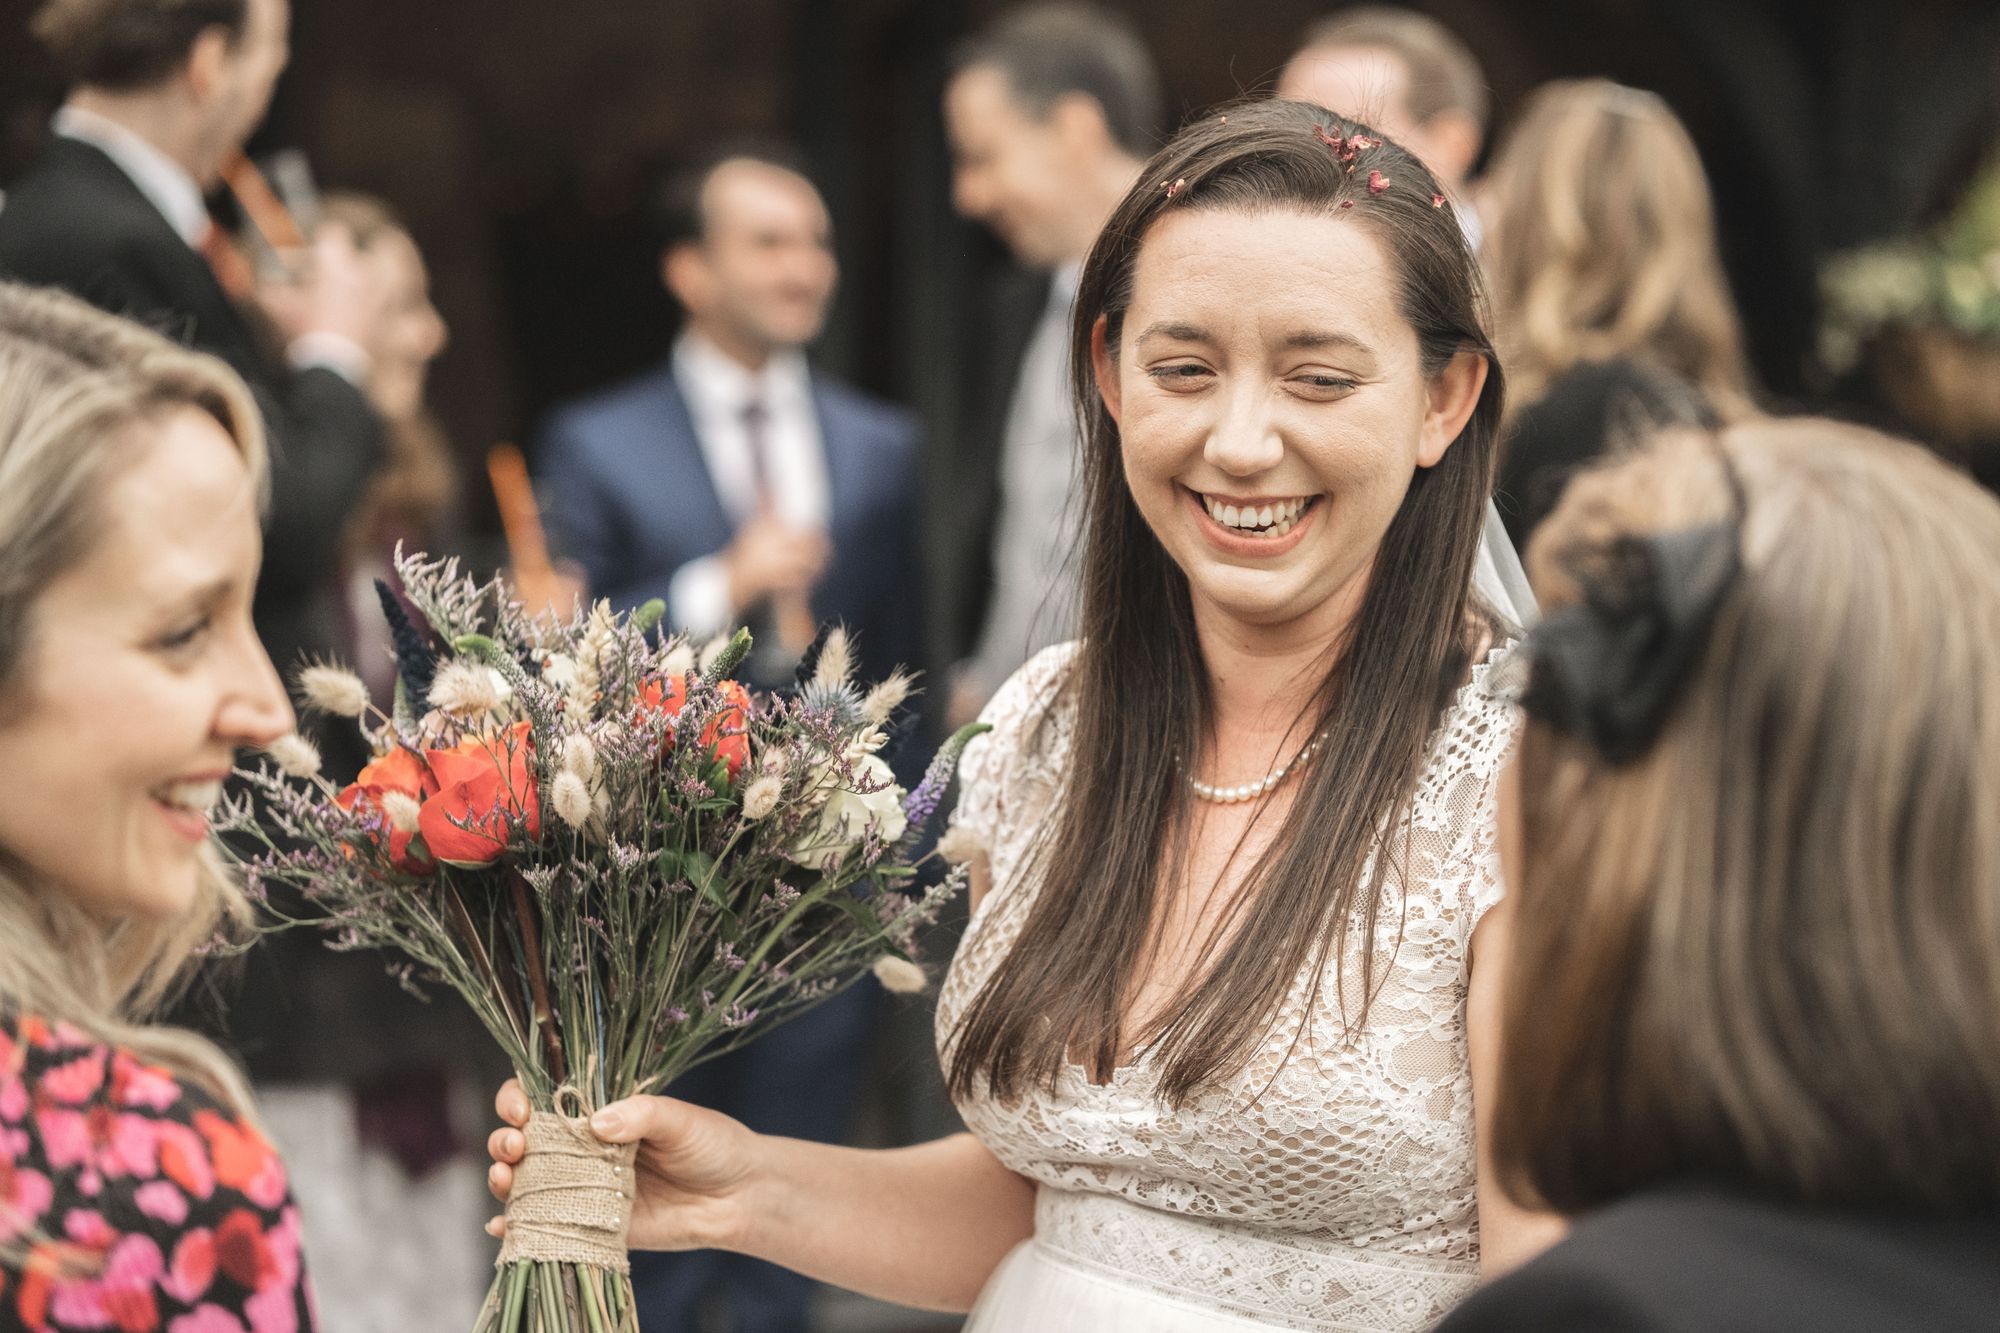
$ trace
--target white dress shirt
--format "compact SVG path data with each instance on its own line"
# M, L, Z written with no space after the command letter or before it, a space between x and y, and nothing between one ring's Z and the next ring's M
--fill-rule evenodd
M675 343L672 360L673 372L688 405L705 464L726 514L739 529L758 512L757 472L744 410L752 401L763 405L764 470L774 515L801 531L825 531L830 519L830 492L824 444L813 401L809 368L803 353L793 350L774 353L760 372L748 369L691 328ZM720 553L686 563L674 574L669 587L669 611L675 624L698 638L720 632L733 621L726 568Z
M138 133L110 118L81 106L65 105L53 115L52 130L63 137L89 144L104 153L126 176L190 248L200 254L213 226L199 184L185 168ZM344 335L325 330L312 330L299 337L288 347L288 358L297 369L326 368L358 386L362 386L370 370L370 357L360 345Z
M982 693L989 694L1040 648L1075 637L1078 578L1067 562L1082 512L1076 499L1081 449L1068 375L1071 315L1083 265L1078 261L1053 274L1047 301L1024 354L1003 436L999 508L993 556L994 585L980 641L969 666Z

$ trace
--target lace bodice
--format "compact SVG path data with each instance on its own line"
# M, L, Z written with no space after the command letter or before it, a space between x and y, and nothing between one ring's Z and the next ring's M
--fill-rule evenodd
M978 1096L959 1106L966 1123L1006 1165L1043 1185L1036 1235L1127 1275L1281 1325L1318 1328L1422 1328L1439 1316L1470 1287L1478 1251L1473 1123L1464 1021L1470 936L1482 913L1501 897L1494 809L1496 778L1517 729L1501 648L1475 669L1444 717L1405 825L1387 845L1408 851L1400 874L1388 874L1377 945L1382 981L1361 1034L1344 1041L1333 961L1327 961L1321 1000L1307 1012L1312 977L1304 971L1246 1069L1174 1111L1152 1097L1145 1052L1098 1086L1075 1064L1065 1069L1053 1095L1042 1089L1009 1106ZM993 887L972 918L939 996L940 1049L971 998L1007 954L1041 885L1023 882L1024 860L1047 819L1068 754L1075 710L1064 689L1075 645L1049 648L1017 673L986 710L993 729L966 751L956 825L987 850ZM1350 1013L1359 995L1353 962L1347 969Z

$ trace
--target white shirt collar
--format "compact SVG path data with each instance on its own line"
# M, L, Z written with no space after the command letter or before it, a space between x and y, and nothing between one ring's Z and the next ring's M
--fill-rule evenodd
M191 248L199 248L210 223L200 186L188 171L136 132L101 114L68 104L57 111L51 125L57 134L96 146L118 166Z
M810 372L805 356L798 348L774 352L760 373L749 370L691 327L678 338L673 353L675 373L699 416L736 418L747 403L757 399L773 412L810 405Z

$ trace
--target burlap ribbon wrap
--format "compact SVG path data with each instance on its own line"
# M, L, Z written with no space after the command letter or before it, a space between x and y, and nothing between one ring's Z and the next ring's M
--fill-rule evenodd
M627 1238L634 1197L634 1165L638 1145L605 1145L592 1133L586 1119L536 1111L524 1129L528 1151L516 1169L506 1211L507 1226L498 1264L526 1261L554 1261L629 1273Z

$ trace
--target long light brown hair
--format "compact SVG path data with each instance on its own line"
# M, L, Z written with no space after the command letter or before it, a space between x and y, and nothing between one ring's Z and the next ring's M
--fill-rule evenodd
M1365 862L1414 792L1442 709L1464 677L1475 636L1469 587L1492 476L1503 389L1484 325L1477 267L1431 173L1400 147L1383 141L1361 153L1351 173L1324 140L1374 134L1364 126L1300 102L1245 103L1189 126L1153 158L1103 230L1085 266L1074 310L1072 370L1078 417L1084 428L1081 647L1067 686L1078 710L1072 756L1053 822L1027 873L1062 890L1039 893L1010 955L949 1037L949 1076L955 1094L969 1094L978 1079L998 1098L1056 1078L1072 1049L1100 1079L1117 1065L1126 1007L1137 991L1165 894L1180 884L1189 799L1181 756L1196 753L1213 714L1186 578L1148 527L1124 483L1119 432L1097 393L1090 358L1090 334L1101 315L1115 349L1131 297L1134 266L1149 226L1170 209L1293 210L1367 226L1389 256L1402 314L1416 331L1424 374L1435 375L1466 349L1488 358L1489 376L1468 425L1437 466L1418 470L1382 541L1362 607L1326 663L1306 731L1332 723L1322 758L1304 773L1282 829L1231 905L1226 943L1213 941L1155 1027L1160 1094L1172 1103L1242 1065L1305 965L1331 956L1341 968L1356 940L1360 978L1375 978L1380 881L1363 877ZM1376 170L1396 187L1372 194L1367 182ZM1346 1017L1352 1030L1365 1021L1366 1003Z
M1752 396L1740 325L1718 254L1710 190L1695 146L1675 114L1655 95L1600 79L1553 82L1536 91L1500 148L1484 185L1482 211L1489 223L1484 255L1515 411L1537 401L1555 378L1582 362L1632 358L1689 383L1723 421L1748 413Z
M1574 1212L1661 1182L1698 1177L1789 1200L1941 1208L2000 1208L2000 538L2000 502L1918 447L1827 421L1740 424L1719 437L1745 492L1738 574L1658 739L1633 763L1611 765L1585 741L1531 718L1519 751L1520 864L1512 885L1514 932L1495 1151L1511 1192ZM1733 505L1714 441L1675 436L1575 481L1531 548L1530 566L1551 610L1580 595L1571 575L1623 535L1675 532L1724 519Z
M136 446L138 428L176 407L190 406L213 417L235 441L260 490L266 479L264 435L254 402L241 380L223 364L57 292L0 283L0 709L31 707L20 691L34 635L34 609L44 589L89 553L97 532L100 498L115 470ZM187 912L169 919L128 917L107 925L0 846L0 1014L58 1020L194 1078L247 1114L251 1104L240 1072L215 1046L191 1032L148 1024L190 978L199 948L223 929L238 934L248 927L251 909L213 844L203 850L195 902Z

